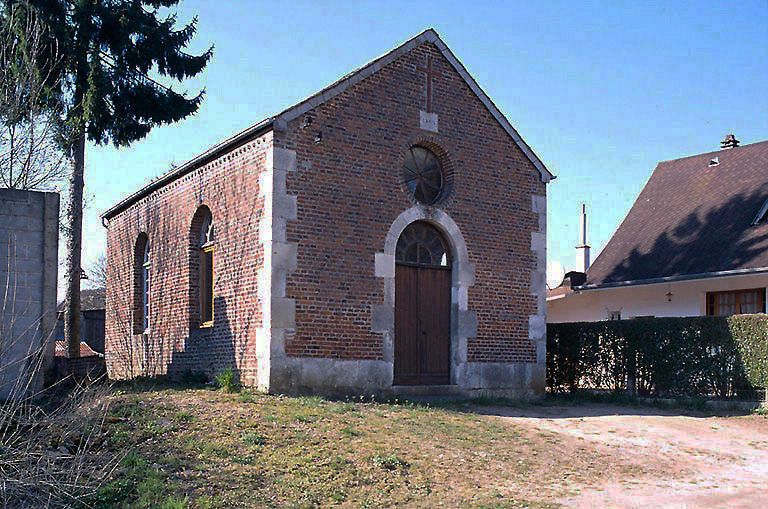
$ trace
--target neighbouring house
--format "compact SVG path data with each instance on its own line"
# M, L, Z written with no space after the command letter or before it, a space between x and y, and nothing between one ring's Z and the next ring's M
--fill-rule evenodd
M582 226L579 256L580 267L566 275L562 285L547 292L548 322L590 321L644 317L672 317L766 313L766 289L768 285L768 141L740 146L734 135L729 135L721 142L722 150L659 163L626 217L593 264L589 266L589 248L586 241L586 226Z
M79 358L90 357L103 357L103 355L95 351L85 342L81 341L80 345L79 354ZM67 345L65 341L61 340L57 340L55 348L55 357L67 358Z
M105 372L105 358L104 354L105 338L105 288L81 289L81 313L80 317L81 333L81 340L78 357L67 358L67 346L64 333L64 302L60 302L58 306L58 317L55 334L56 340L55 360L57 376L61 379L71 376L78 378L97 378L103 376Z
M87 344L90 350L99 354L104 354L105 318L105 288L96 288L94 289L85 289L81 291L81 341ZM58 306L58 318L55 335L57 343L65 341L64 328L64 302L60 302Z
M55 358L56 376L59 381L71 377L78 379L89 378L94 379L102 377L106 372L104 354L96 351L85 341L80 341L79 355L76 357L67 357L68 351L66 340L57 340L55 343Z
M545 384L545 302L546 184L553 176L434 31L426 31L298 104L239 133L127 197L102 215L108 230L106 316L106 355L109 374L113 378L198 371L213 374L232 366L245 384L273 392L388 394L410 392L527 396L543 393Z
M20 398L39 391L53 363L54 353L53 331L56 321L56 302L59 201L59 194L0 188L0 400Z

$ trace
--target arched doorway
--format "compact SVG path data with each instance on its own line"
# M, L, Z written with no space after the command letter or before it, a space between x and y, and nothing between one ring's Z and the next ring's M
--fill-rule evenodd
M395 306L394 385L430 385L450 383L451 329L451 290L452 286L450 250L444 237L435 227L424 221L416 221L407 226L398 239L395 255L396 268L395 275Z

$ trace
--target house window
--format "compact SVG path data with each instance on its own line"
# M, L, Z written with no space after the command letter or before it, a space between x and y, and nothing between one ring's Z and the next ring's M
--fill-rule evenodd
M150 246L148 241L144 249L142 268L142 276L143 316L143 330L146 331L150 328L150 266Z
M396 262L405 264L436 267L449 267L450 259L446 243L436 228L423 221L416 221L405 228L398 241L396 248Z
M146 233L141 233L137 238L134 248L133 257L133 334L143 334L148 330L150 317L150 245Z
M209 327L213 325L214 313L214 287L214 226L212 217L209 212L204 219L201 229L199 239L199 295L200 299L199 306L200 319L201 327Z
M764 219L768 213L768 200L766 200L761 207L758 212L752 223L753 226L760 224Z
M403 166L403 182L417 202L426 205L432 205L438 202L445 194L445 185L446 181L443 168L437 156L429 150L420 146L413 146L408 150Z
M711 292L707 293L707 315L716 316L727 316L737 314L746 314L765 313L765 288L753 289L722 292Z

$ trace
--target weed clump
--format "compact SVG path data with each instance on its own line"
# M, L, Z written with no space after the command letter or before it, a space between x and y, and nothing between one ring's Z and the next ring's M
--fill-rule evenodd
M389 471L406 470L410 465L408 462L401 458L395 453L389 454L376 454L372 459L374 465L385 470Z
M255 446L262 446L266 444L266 439L264 436L254 432L248 432L243 435L242 439L245 444Z
M229 393L234 393L239 392L241 385L238 377L234 370L230 367L227 367L216 376L216 383L220 390Z

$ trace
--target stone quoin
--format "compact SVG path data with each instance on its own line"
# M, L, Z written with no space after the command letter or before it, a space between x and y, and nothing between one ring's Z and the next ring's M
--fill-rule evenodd
M552 175L431 28L293 107L230 138L131 195L103 215L108 231L108 275L106 321L106 359L111 378L204 371L211 376L231 366L244 384L270 392L387 395L409 392L528 397L542 394L545 386L546 310L546 185Z

